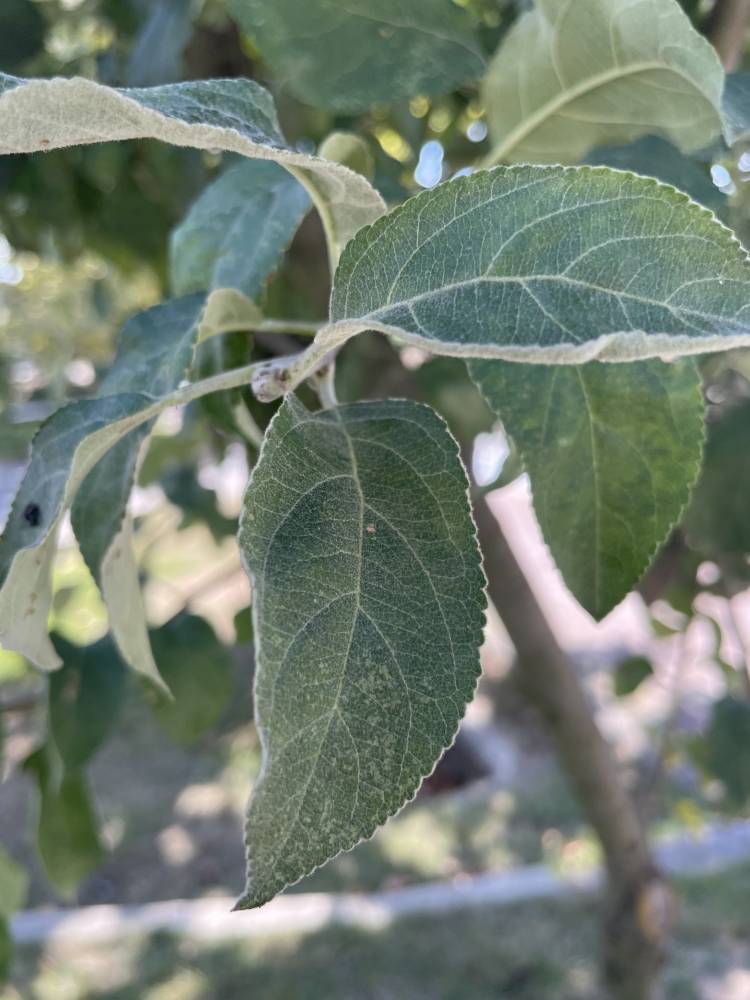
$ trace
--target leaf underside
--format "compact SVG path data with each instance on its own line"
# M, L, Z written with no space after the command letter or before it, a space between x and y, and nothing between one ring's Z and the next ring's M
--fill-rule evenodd
M308 0L302 4L297 0L231 0L231 9L242 29L254 38L277 79L303 101L340 111L354 113L367 110L373 103L410 99L416 94L447 93L459 83L479 77L483 70L483 60L467 14L446 0Z
M286 399L272 424L246 496L239 537L241 552L253 581L256 648L256 713L263 749L262 771L251 800L247 821L248 885L239 907L257 907L341 851L349 849L409 801L452 739L477 681L485 604L483 575L468 503L466 477L447 427L430 408L411 402L360 403L311 414L292 396Z
M721 130L720 108L724 73L713 46L696 31L676 0L536 0L535 8L522 15L504 39L483 82L482 95L497 162L577 162L596 144L627 142L647 133L660 133L687 152L706 146Z

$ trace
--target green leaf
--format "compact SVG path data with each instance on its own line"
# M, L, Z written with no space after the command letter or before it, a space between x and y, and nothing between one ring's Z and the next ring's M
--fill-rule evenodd
M25 0L3 0L0 10L0 63L3 67L15 70L38 51L43 48L46 28L45 20L38 5Z
M656 136L647 136L634 142L619 146L604 146L595 148L585 159L588 164L606 166L653 177L683 191L700 204L711 209L721 216L727 211L728 199L711 180L708 163L701 163L684 155L667 141Z
M336 272L331 302L331 323L297 361L271 362L257 374L256 391L266 400L288 391L325 359L329 351L367 328L393 335L433 353L540 363L580 363L590 360L622 361L713 351L750 344L750 266L746 253L731 232L685 195L652 179L605 168L521 166L484 171L449 182L417 196L362 231L347 247Z
M251 800L247 823L248 885L239 907L257 907L341 851L352 848L410 799L452 739L477 682L485 603L479 555L467 497L467 480L453 439L436 413L419 403L391 401L353 404L311 414L291 395L275 415L246 495L238 540L254 586L254 631L256 643L256 715L263 748L262 770Z
M233 688L233 665L228 651L205 619L185 613L181 613L157 630L152 631L151 640L160 671L172 694L172 699L161 698L154 707L157 719L171 737L179 743L190 745L211 729L221 718L230 700Z
M617 697L624 697L635 692L642 683L653 675L653 668L650 661L646 657L640 656L631 656L618 663L614 677L614 690Z
M132 45L126 72L126 82L131 86L149 86L179 79L182 75L182 56L192 33L192 15L195 9L194 0L157 0L146 7L148 15Z
M13 943L9 922L6 918L0 916L0 985L4 984L10 972L14 952Z
M493 143L491 162L577 162L595 145L626 142L648 133L660 133L685 152L707 145L721 130L720 106L724 74L713 46L695 30L675 0L537 0L534 9L524 14L506 35L484 79L482 96Z
M23 906L26 900L28 885L28 876L26 872L8 853L4 848L0 847L0 918L9 918Z
M252 159L273 160L285 167L307 188L323 220L333 261L356 230L379 216L385 208L381 198L364 178L337 163L291 149L281 135L271 95L256 83L246 79L199 81L137 89L113 89L82 78L25 81L0 73L0 153L38 152L60 147L139 138L155 138L174 145L238 153Z
M172 237L171 246L172 289L178 295L224 288L236 289L252 299L258 298L268 277L275 269L309 207L309 197L297 180L275 163L240 160L222 173L218 179L204 190Z
M685 518L685 527L689 544L711 558L741 556L750 552L750 518L748 514L748 497L750 493L750 402L745 401L726 412L721 418L710 423L703 469Z
M108 611L112 631L125 659L135 669L159 681L159 675L150 650L136 562L132 545L132 526L126 512L140 456L154 423L150 422L135 429L103 456L82 483L72 507L72 524L83 556L99 586ZM107 396L135 391L156 399L176 390L190 369L203 314L204 298L198 295L162 304L135 316L124 327L118 340L116 357L101 386L100 395Z
M724 125L724 135L727 143L731 146L747 136L750 131L750 73L746 72L730 73L726 78L722 106Z
M374 103L409 99L418 94L444 94L464 81L478 78L485 68L468 14L449 0L308 0L302 4L297 0L230 0L230 8L243 31L252 36L273 70L275 78L301 100L341 112L354 113L366 110Z
M67 771L74 771L84 766L97 751L109 735L121 709L126 688L126 675L124 667L112 642L106 639L85 647L76 646L55 636L55 646L63 662L62 668L51 675L49 685L49 724L51 736Z
M82 483L102 458L130 432L154 419L167 407L185 405L208 394L245 386L258 367L253 364L195 382L158 398L136 393L126 393L72 403L58 410L42 426L33 443L31 459L0 542L0 642L6 649L17 651L42 668L50 670L60 666L60 660L46 633L52 597L51 568L55 553L56 536L63 514L70 508ZM107 572L112 571L112 594L121 583L122 606L114 605L124 624L138 620L140 595L128 592L127 581L138 584L134 567L118 567L118 560L132 559L132 547L129 543L130 522L126 517L120 535L110 547L106 563L102 568L102 590L108 593ZM141 630L130 629L130 639L137 641ZM122 650L128 635L116 637ZM104 520L107 510L100 512Z
M704 406L699 375L691 360L669 365L654 361L622 365L590 364L582 366L515 365L496 361L472 361L469 366L471 374L517 444L529 474L539 525L566 583L579 602L597 619L604 617L633 588L680 517L699 472L702 451Z
M706 762L711 772L722 781L733 804L743 808L750 799L750 703L728 695L715 704L709 729L706 735Z
M99 839L97 820L84 778L77 772L62 773L53 749L45 745L26 760L24 767L36 780L39 793L39 811L37 825L37 848L46 873L53 886L66 898L73 897L81 880L99 864L105 855Z

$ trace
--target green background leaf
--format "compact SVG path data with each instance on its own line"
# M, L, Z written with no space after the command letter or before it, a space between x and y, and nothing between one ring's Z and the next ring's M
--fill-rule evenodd
M669 365L654 361L622 365L547 366L518 365L493 361L472 361L468 369L520 449L531 482L535 509L542 532L569 589L596 619L603 617L633 588L686 506L691 488L699 472L702 451L704 406L699 375L691 360Z
M248 886L240 907L256 907L342 850L352 848L412 797L454 735L477 680L485 603L482 572L467 496L467 484L454 441L436 413L418 403L392 401L349 405L310 414L294 397L288 397L271 424L261 457L248 488L239 536L243 557L254 584L254 615L256 646L256 713L264 754L261 775L253 791L247 822Z
M254 39L274 71L276 79L303 101L345 112L362 112L374 103L410 99L417 94L447 93L457 84L481 76L484 63L467 14L449 0L308 0L302 4L297 0L230 0L230 7L242 29Z
M721 130L720 105L724 73L713 46L697 32L675 0L536 0L534 9L522 15L504 39L484 79L482 95L494 148L492 162L577 162L595 145L628 141L651 132L663 134L683 150L692 151L708 144Z

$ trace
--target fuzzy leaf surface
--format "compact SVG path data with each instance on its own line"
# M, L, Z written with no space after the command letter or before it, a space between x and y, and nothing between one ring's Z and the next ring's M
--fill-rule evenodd
M333 260L358 229L380 215L385 208L381 198L364 177L339 164L289 148L281 133L271 95L254 81L244 79L197 81L146 88L114 89L83 78L23 80L0 73L0 154L44 151L60 147L152 137L174 145L237 153L253 159L273 160L285 167L306 186L323 220Z
M311 414L291 395L275 416L246 494L239 538L243 557L254 584L254 632L256 639L256 713L263 750L262 772L254 789L247 821L248 885L240 907L257 907L332 857L366 837L413 796L452 739L477 681L485 604L484 581L467 495L467 483L454 440L432 409L412 402L390 401L347 405Z
M387 333L436 354L540 363L577 364L592 360L623 361L715 351L750 344L750 262L739 242L712 214L680 192L653 179L603 167L518 166L497 168L447 182L406 202L359 233L346 248L334 278L330 323L278 383L276 362L260 372L255 386L262 398L273 398L297 383L336 346L366 329Z

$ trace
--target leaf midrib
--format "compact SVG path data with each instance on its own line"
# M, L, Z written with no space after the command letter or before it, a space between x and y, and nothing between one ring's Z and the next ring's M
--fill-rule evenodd
M697 89L692 81L678 69L660 62L643 62L624 67L618 65L607 71L587 78L575 86L560 92L558 96L549 101L523 120L509 133L505 139L494 147L481 166L488 167L501 163L522 142L548 119L576 100L614 81L630 76L653 71L673 73L686 81L692 90Z

